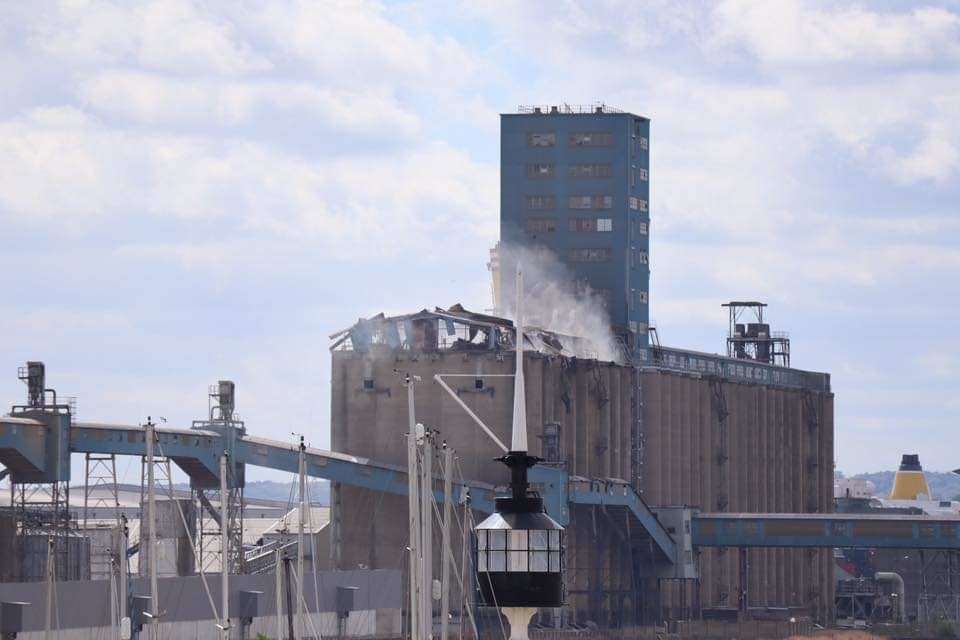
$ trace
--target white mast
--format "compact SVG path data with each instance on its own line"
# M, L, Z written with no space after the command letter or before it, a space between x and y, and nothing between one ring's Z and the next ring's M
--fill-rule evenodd
M54 540L52 536L48 536L48 540L46 562L46 591L45 614L45 627L44 640L51 640L51 628L53 607L54 587L55 563L54 554Z
M523 358L524 335L523 330L523 283L522 272L518 263L516 279L516 304L515 319L516 337L515 342L516 356L512 434L510 453L521 453L526 454L528 449L526 419L526 409ZM501 611L508 620L510 627L510 640L527 640L529 622L538 609L531 607L524 607L502 606Z
M423 432L421 499L421 547L422 567L421 590L423 611L422 615L423 635L423 640L429 640L433 634L433 615L432 604L433 582L432 562L433 554L432 529L432 505L433 493L432 470L432 445L430 433L424 427Z
M450 528L452 515L452 477L453 449L444 443L444 501L441 560L442 564L441 575L440 640L447 640L448 630L449 608L450 574Z
M127 581L128 575L127 554L127 550L129 542L127 535L128 531L126 517L121 514L121 522L119 534L120 544L118 551L119 579L119 608L120 624L129 626L129 622L127 606L128 602L128 590Z
M305 503L305 449L304 438L301 434L299 452L299 495L298 539L297 554L297 626L295 624L296 640L302 638L304 626L304 604L305 600L303 595L304 579L304 549Z
M282 561L280 548L278 548L275 553L276 562L275 569L275 599L276 621L276 638L279 640L283 639L283 611L282 588Z
M147 468L148 496L148 548L151 610L150 614L151 636L156 638L155 625L159 616L158 595L157 566L156 523L156 505L154 467L154 453L155 431L152 421L149 416L146 426L146 446Z
M229 638L230 619L229 614L229 555L228 528L230 523L229 514L229 497L227 483L227 454L225 451L220 458L220 497L221 565L221 611L222 621L220 626L222 635L225 639Z
M118 596L116 584L116 561L111 553L109 564L110 562L109 587L109 615L110 625L112 629L111 638L116 638L119 634L120 621L117 615L117 596Z
M525 391L523 368L523 345L524 341L523 326L523 311L522 307L523 293L523 284L522 273L518 264L516 283L516 291L517 297L514 323L516 330L515 344L516 352L516 358L512 431L511 452L524 452L528 451L526 420Z
M410 556L409 561L410 583L410 594L409 612L411 635L411 640L421 640L420 615L421 610L419 577L420 571L419 543L420 537L420 503L417 459L416 424L415 420L413 378L408 375L405 381L407 386L409 423L408 428L408 480L409 544Z

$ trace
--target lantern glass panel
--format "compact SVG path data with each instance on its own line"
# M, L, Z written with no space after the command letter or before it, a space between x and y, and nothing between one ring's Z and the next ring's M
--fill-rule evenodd
M559 530L549 530L549 544L551 550L560 550L560 538L561 538Z
M561 568L561 555L559 551L550 551L549 554L550 555L549 562L549 572L559 572Z
M524 550L525 551L509 551L509 565L508 570L512 572L526 572L529 570L528 565L528 552Z
M531 550L546 550L548 547L548 532L543 530L531 530L529 533L529 545Z
M488 530L488 548L495 550L502 550L506 548L506 531L502 530Z
M527 534L527 530L521 530L510 530L508 534L509 550L524 551L528 550Z

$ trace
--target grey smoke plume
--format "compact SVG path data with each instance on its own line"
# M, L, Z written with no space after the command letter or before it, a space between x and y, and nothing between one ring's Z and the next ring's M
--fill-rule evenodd
M514 245L501 244L499 248L501 293L499 312L512 319L515 303L515 282L516 266L519 262L524 275L524 324L587 339L593 343L596 359L621 362L624 356L610 327L610 319L603 296L585 283L578 282L568 267L560 261L552 251L546 250L537 251Z

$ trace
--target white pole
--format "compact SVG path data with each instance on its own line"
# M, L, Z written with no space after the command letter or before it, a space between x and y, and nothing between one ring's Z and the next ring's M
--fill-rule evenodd
M229 526L230 522L229 511L230 507L229 492L227 480L228 455L225 451L220 458L220 515L221 551L220 555L221 565L221 634L225 639L229 638L230 617L229 612L229 562L230 556L229 541Z
M441 559L442 557L441 584L442 591L441 593L440 618L441 625L440 640L447 640L449 620L450 562L451 551L450 531L452 512L452 475L453 449L444 443L444 503Z
M119 565L120 603L119 612L121 620L128 616L127 605L127 599L128 595L127 586L127 553L128 543L126 521L125 516L120 527L120 534Z
M48 536L48 544L46 560L46 590L44 640L51 640L51 629L53 606L53 591L54 587L53 578L55 570L54 565L54 540L52 536Z
M297 623L295 627L296 640L301 640L304 625L304 598L303 594L304 580L304 547L305 503L305 450L304 437L300 435L299 460L299 492L298 525L297 566Z
M276 558L275 573L275 597L276 619L276 636L277 640L283 640L283 611L282 588L282 559L279 547L275 553Z
M420 630L420 608L419 584L420 562L419 556L420 522L417 452L413 380L408 376L406 380L408 399L409 430L408 435L408 483L409 543L410 557L409 562L410 584L410 594L409 612L411 635L411 640L422 640Z
M432 589L433 583L432 561L433 557L432 534L433 513L432 450L432 444L431 437L428 431L424 429L422 456L422 470L423 478L421 484L422 495L421 502L422 523L421 528L421 555L423 559L423 574L422 583L424 640L432 639L433 631Z
M514 382L514 395L511 452L524 452L528 450L527 440L525 390L523 370L523 346L524 342L523 323L523 284L522 273L518 267L516 281L517 296L515 318L514 322L516 331L515 341L516 359Z
M110 626L113 631L110 636L115 638L119 630L119 620L117 616L117 597L116 578L115 574L116 568L116 562L111 554L110 561L109 588L110 612L109 616Z
M146 426L146 446L147 468L148 498L148 546L151 611L151 636L155 636L155 626L159 615L158 596L157 564L156 525L156 503L154 469L154 451L155 433L154 426L149 416Z

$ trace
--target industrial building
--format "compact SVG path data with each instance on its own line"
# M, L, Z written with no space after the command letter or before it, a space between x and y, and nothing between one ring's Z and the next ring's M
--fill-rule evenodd
M565 529L559 563L565 589L563 606L539 611L537 624L564 629L615 628L691 620L796 620L829 624L834 616L834 548L948 551L960 550L960 531L949 518L919 514L833 514L833 395L829 374L793 368L787 334L772 330L764 303L745 299L723 304L729 325L724 356L660 344L650 320L649 120L602 105L529 108L503 116L501 239L491 259L495 311L480 313L457 305L365 318L331 335L331 452L256 437L235 412L235 384L225 379L210 389L206 416L188 426L84 424L47 383L42 362L30 362L21 372L28 400L0 419L0 460L11 483L10 508L0 523L0 539L16 550L16 561L0 568L9 581L0 592L40 594L35 580L46 579L46 593L79 594L83 578L106 575L89 597L117 604L114 610L77 618L91 632L126 621L206 637L220 629L269 630L314 616L324 633L351 631L346 618L356 611L352 634L395 636L412 627L413 610L399 611L412 561L412 503L427 521L435 502L446 532L454 529L448 554L428 541L419 562L427 585L443 558L461 558L445 612L421 596L420 621L454 619L469 636L477 588L470 564L473 524L494 511L494 499L507 483L505 469L491 462L505 451L513 412L514 352L522 351L529 453L542 460L528 472L549 516ZM293 536L290 511L277 526L252 528L243 494L249 465L296 473L303 488L308 476L332 482L329 521ZM140 503L147 501L148 536L121 523L107 534L79 527L70 492L72 454L85 455L84 508L120 510L115 457L136 456L142 460ZM526 273L532 320L519 328L510 317L510 275L519 263ZM332 571L310 591L304 557L308 549L318 568ZM173 464L188 475L191 490L174 494L169 476ZM22 631L37 631L41 595L33 595ZM219 573L212 589L193 572ZM129 561L142 554L140 576L134 580ZM301 514L313 513L301 488ZM477 611L478 625L500 623ZM158 582L157 557L169 576Z
M704 512L830 513L833 494L833 401L829 375L789 369L789 338L772 332L763 315L765 304L750 301L729 303L728 357L661 346L649 329L650 231L649 119L602 105L529 107L501 117L501 237L492 262L496 315L484 316L456 306L394 317L374 316L337 335L332 349L332 443L336 450L401 464L405 457L406 401L400 371L423 380L416 388L416 415L459 453L465 477L503 485L500 468L486 464L498 449L434 377L447 375L457 397L494 429L509 425L511 388L503 382L514 366L503 354L502 336L508 335L512 277L518 261L528 274L525 295L535 299L546 289L559 288L604 313L617 347L612 354L595 344L604 338L527 328L527 407L533 453L579 477L607 479L634 489L650 507L689 506ZM758 549L740 552L706 548L691 559L698 569L689 576L657 572L643 546L644 533L632 531L623 515L601 506L571 506L567 546L568 620L614 626L756 607L791 607L828 622L833 602L833 560L829 550ZM342 512L341 562L346 566L397 567L405 532L383 524L405 518L403 500L376 497L358 488L343 488L334 509Z
M650 507L685 505L705 511L827 513L832 504L832 400L828 376L660 347L656 364L636 366L575 356L578 341L546 331L527 330L527 409L532 453L580 478L601 478L635 488ZM332 404L333 448L399 465L407 458L403 442L407 427L405 375L416 376L416 419L438 431L440 438L457 451L464 477L503 486L504 472L488 462L499 453L495 444L433 377L441 374L456 396L505 439L513 400L508 377L514 368L497 336L510 333L508 320L471 313L457 306L396 317L378 317L351 328L333 351ZM572 621L610 626L658 620L662 604L666 616L689 617L696 610L778 606L799 608L827 621L832 604L832 557L830 551L751 549L744 558L730 550L703 550L697 559L700 579L665 578L645 569L644 532L630 532L624 514L598 506L571 506L567 546L568 614ZM393 523L406 521L405 500L342 486L333 508L340 511L340 566L401 567L407 531Z
M632 353L646 345L649 321L650 119L601 105L520 107L519 112L501 115L501 186L499 264L505 278L494 283L496 307L501 308L500 300L513 300L512 279L518 259L529 264L529 256L554 257L544 268L544 275L569 281L571 293L605 307L613 332L623 347ZM533 296L545 282L527 278L528 293Z

